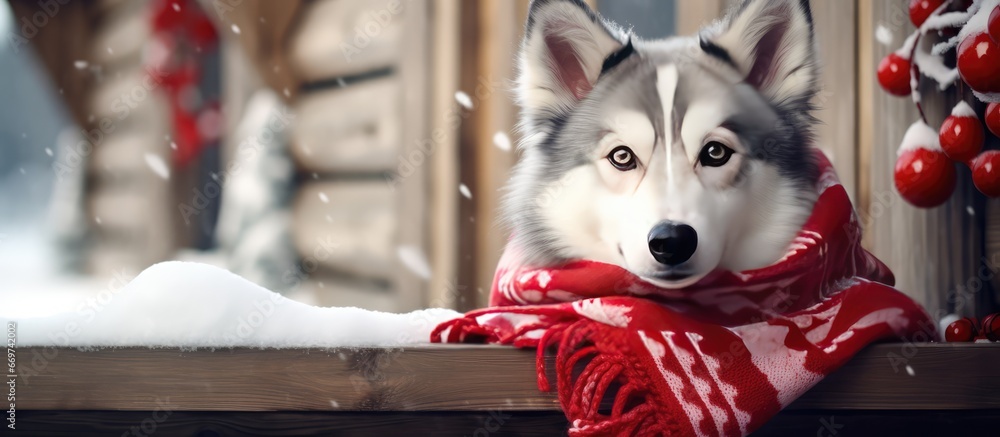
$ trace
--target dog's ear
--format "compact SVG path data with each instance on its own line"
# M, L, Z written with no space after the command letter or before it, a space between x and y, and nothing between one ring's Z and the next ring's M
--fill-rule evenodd
M569 109L590 92L602 71L602 66L610 55L624 47L619 40L618 30L607 25L586 5L580 0L534 0L530 5L524 42L521 50L519 83L521 106L528 111L548 111L557 113Z
M810 100L816 92L818 78L812 19L808 0L745 0L720 23L704 30L699 37L701 46L706 53L729 62L743 74L746 82L755 87L776 105L788 109L807 109Z

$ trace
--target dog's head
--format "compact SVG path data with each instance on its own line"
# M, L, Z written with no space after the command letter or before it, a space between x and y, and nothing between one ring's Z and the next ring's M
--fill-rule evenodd
M504 212L516 242L526 253L528 263L542 265L582 258L617 264L640 276L667 287L684 287L717 269L737 271L766 266L780 258L811 211L816 165L811 156L811 101L817 89L817 68L808 0L747 0L721 21L703 29L697 36L645 41L602 19L579 0L535 0L531 6L521 54L518 96L522 111L523 155L510 184Z

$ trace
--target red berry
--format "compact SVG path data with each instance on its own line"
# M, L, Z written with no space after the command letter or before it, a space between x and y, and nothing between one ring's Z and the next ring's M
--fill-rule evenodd
M1000 313L994 313L984 318L982 323L981 330L982 334L988 339L992 341L1000 341Z
M983 93L993 93L1000 92L1000 46L984 33L967 37L959 44L957 67L962 78L973 90Z
M961 102L953 108L953 112L944 121L939 132L940 145L945 154L953 160L964 163L969 163L981 151L986 136L980 122L973 109L966 102Z
M896 53L889 53L880 63L877 69L877 74L878 80L883 89L890 94L898 96L905 96L910 95L911 91L910 82L910 73L911 65L910 61Z
M943 4L945 0L911 0L909 6L909 13L911 20L915 26L919 28L935 10L936 10Z
M1000 150L989 150L982 153L974 159L972 166L973 176L973 182L976 188L985 195L989 197L1000 197Z
M989 34L995 43L1000 44L1000 4L994 8L989 17L987 29Z
M949 342L972 342L976 335L976 327L972 320L968 318L963 318L951 323L945 330L945 339Z
M956 174L953 163L945 155L942 151L920 147L904 151L900 155L895 166L894 177L895 185L901 196L914 206L925 208L935 207L945 202L953 192L956 182Z
M985 114L985 123L987 127L995 136L1000 137L1000 102L995 102L988 105Z

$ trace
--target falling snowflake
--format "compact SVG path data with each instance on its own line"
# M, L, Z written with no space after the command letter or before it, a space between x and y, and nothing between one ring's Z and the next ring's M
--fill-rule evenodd
M493 137L493 142L495 146L504 151L511 151L511 143L509 138L506 133L502 131L497 131Z
M465 108L470 110L474 107L471 99L468 94L462 91L457 91L455 94L455 99L459 104Z
M179 12L181 9L180 5L178 3L174 3L173 2L172 7L174 10Z
M464 184L460 184L458 188L460 192L464 197L468 199L472 199L472 194L469 188Z
M151 170L163 179L169 179L170 175L169 168L160 156L150 153L146 153L144 157L147 165Z
M327 195L323 192L319 192L318 195L319 199L324 203L329 203L329 199Z
M974 216L975 214L975 212L972 206L968 206L966 207L966 211L970 216Z
M891 31L884 24L879 24L876 29L875 33L875 37L877 41L881 44L885 46L890 46L893 41L893 35Z
M906 371L909 376L915 376L915 372L914 370L910 365L906 365L905 368Z
M334 400L330 400L330 403L333 408L339 408L339 404L338 402Z
M337 78L336 81L339 87L344 87L346 86L346 82L341 78Z
M285 97L290 97L290 92L288 88L286 86L283 90L283 95L284 93Z
M95 217L95 222L99 225L103 224L102 223L102 219L100 217L96 216Z
M170 144L170 148L173 150L177 150L178 148L177 144L175 142L171 141Z
M89 65L87 61L83 60L77 60L75 61L74 62L74 66L75 68L80 70L85 69Z
M113 54L114 53L111 47L107 47L106 49L109 54Z
M240 29L236 24L232 24L231 27L232 32L238 35L241 33Z
M53 152L51 149L51 148L46 147L45 150L46 155L47 155L51 157L53 156Z
M403 265L416 275L424 279L429 279L431 275L431 269L425 256L419 248L412 246L399 246L397 250L397 254Z

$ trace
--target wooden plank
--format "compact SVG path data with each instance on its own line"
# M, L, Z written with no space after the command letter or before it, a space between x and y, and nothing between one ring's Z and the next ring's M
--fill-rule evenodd
M168 398L180 411L491 411L558 410L555 394L537 390L533 352L498 346L454 345L431 345L396 349L286 350L234 349L182 351L171 349L109 349L87 352L70 349L19 349L18 410L155 410L158 402ZM789 406L788 410L933 410L1000 409L1000 380L995 363L1000 362L1000 347L994 344L879 344L862 351L854 359ZM911 377L905 367L914 370Z
M814 101L818 108L814 115L821 121L816 128L816 145L829 157L851 199L857 201L856 178L857 133L856 124L856 18L857 6L855 0L813 0L811 5L815 26L815 38L818 49L821 72L819 92Z
M134 65L141 64L142 50L149 41L152 33L148 15L144 9L149 6L143 2L126 2L119 7L108 10L103 16L101 26L96 30L90 56L93 62L102 66L106 73L113 71L117 64Z
M429 138L433 144L428 195L430 205L429 256L432 272L427 298L429 307L455 308L461 296L457 287L458 239L458 197L457 193L459 164L457 135L461 120L455 116L461 111L454 98L459 80L459 19L460 5L458 0L439 0L432 3L432 68L431 82L432 92L429 96L431 110Z
M412 114L404 114L401 107L404 85L401 75L392 75L354 84L342 88L338 87L300 95L292 107L297 117L290 129L291 137L290 150L300 171L321 173L336 172L360 173L367 172L381 172L396 168L403 154L403 146L405 118L416 116Z
M847 436L853 437L916 436L960 436L992 435L996 434L996 425L1000 419L1000 410L984 410L963 411L955 410L933 411L855 411L833 410L787 410L780 413L751 435L755 437L815 436L820 437Z
M873 104L872 94L877 88L875 74L875 60L872 53L875 40L875 28L872 8L867 5L856 5L857 12L856 37L857 58L855 75L857 83L856 98L856 119L858 147L857 154L857 185L854 206L863 226L870 224L871 183L871 163L874 145ZM862 246L872 251L873 232L862 232Z
M222 437L256 435L281 436L326 436L349 437L394 436L502 436L547 437L567 434L568 423L561 412L512 412L500 410L487 412L430 412L388 413L376 412L362 413L292 412L252 413L164 411L139 412L133 411L18 411L17 424L23 435L76 437L87 436L149 435ZM141 430L144 421L147 433ZM132 434L133 427L139 431Z
M695 33L704 26L721 17L729 3L727 0L712 0L690 1L681 0L676 2L676 27L678 35L691 35Z
M103 411L19 411L17 418L18 431L35 436L63 436L67 437L121 435L180 435L220 437L254 435L302 436L307 435L335 435L339 437L364 437L389 435L520 436L546 436L565 435L568 424L562 413L553 411L537 412L496 410L487 412L398 412L392 413L370 412L333 413L329 412L269 412ZM751 435L755 437L798 435L872 437L894 435L994 435L1000 411L930 411L917 414L907 411L859 411L797 410L781 412ZM138 427L139 433L131 432Z
M428 113L431 107L428 89L431 83L428 71L431 67L430 54L429 4L427 0L410 0L405 3L407 9L402 18L404 35L401 49L403 54L399 66L403 92L400 99L399 111L402 115L402 140L398 161L406 160L414 166L412 175L394 186L398 211L396 242L397 246L417 249L422 260L426 260L429 224L427 207L429 186L428 155L424 149L430 130ZM411 311L427 307L427 278L400 262L400 257L396 256L397 266L394 278L394 286L398 293L398 304L401 311Z
M404 34L406 16L410 8L420 8L423 4L399 0L324 0L305 3L302 9L300 21L295 27L288 44L288 56L289 66L296 71L298 77L307 82L317 82L345 76L352 76L392 66L402 58L405 34L412 38L412 33Z
M513 151L502 150L494 145L493 137L499 133L506 135L516 144L514 133L516 112L511 93L507 91L508 78L516 77L516 63L522 24L517 18L517 3L507 0L483 0L479 10L480 32L485 36L479 52L479 79L475 90L466 90L478 101L476 138L475 143L478 149L475 199L476 209L475 221L479 246L475 257L479 264L476 286L488 292L493 279L495 267L498 263L507 239L506 233L499 230L501 188L506 184L515 159ZM474 305L480 307L488 305L487 293L475 293Z
M396 195L381 181L376 179L361 181L309 181L301 186L293 202L292 238L295 246L303 260L303 268L312 271L318 266L325 266L338 271L386 279L392 277L397 266L395 245L399 226L399 210L395 200Z

